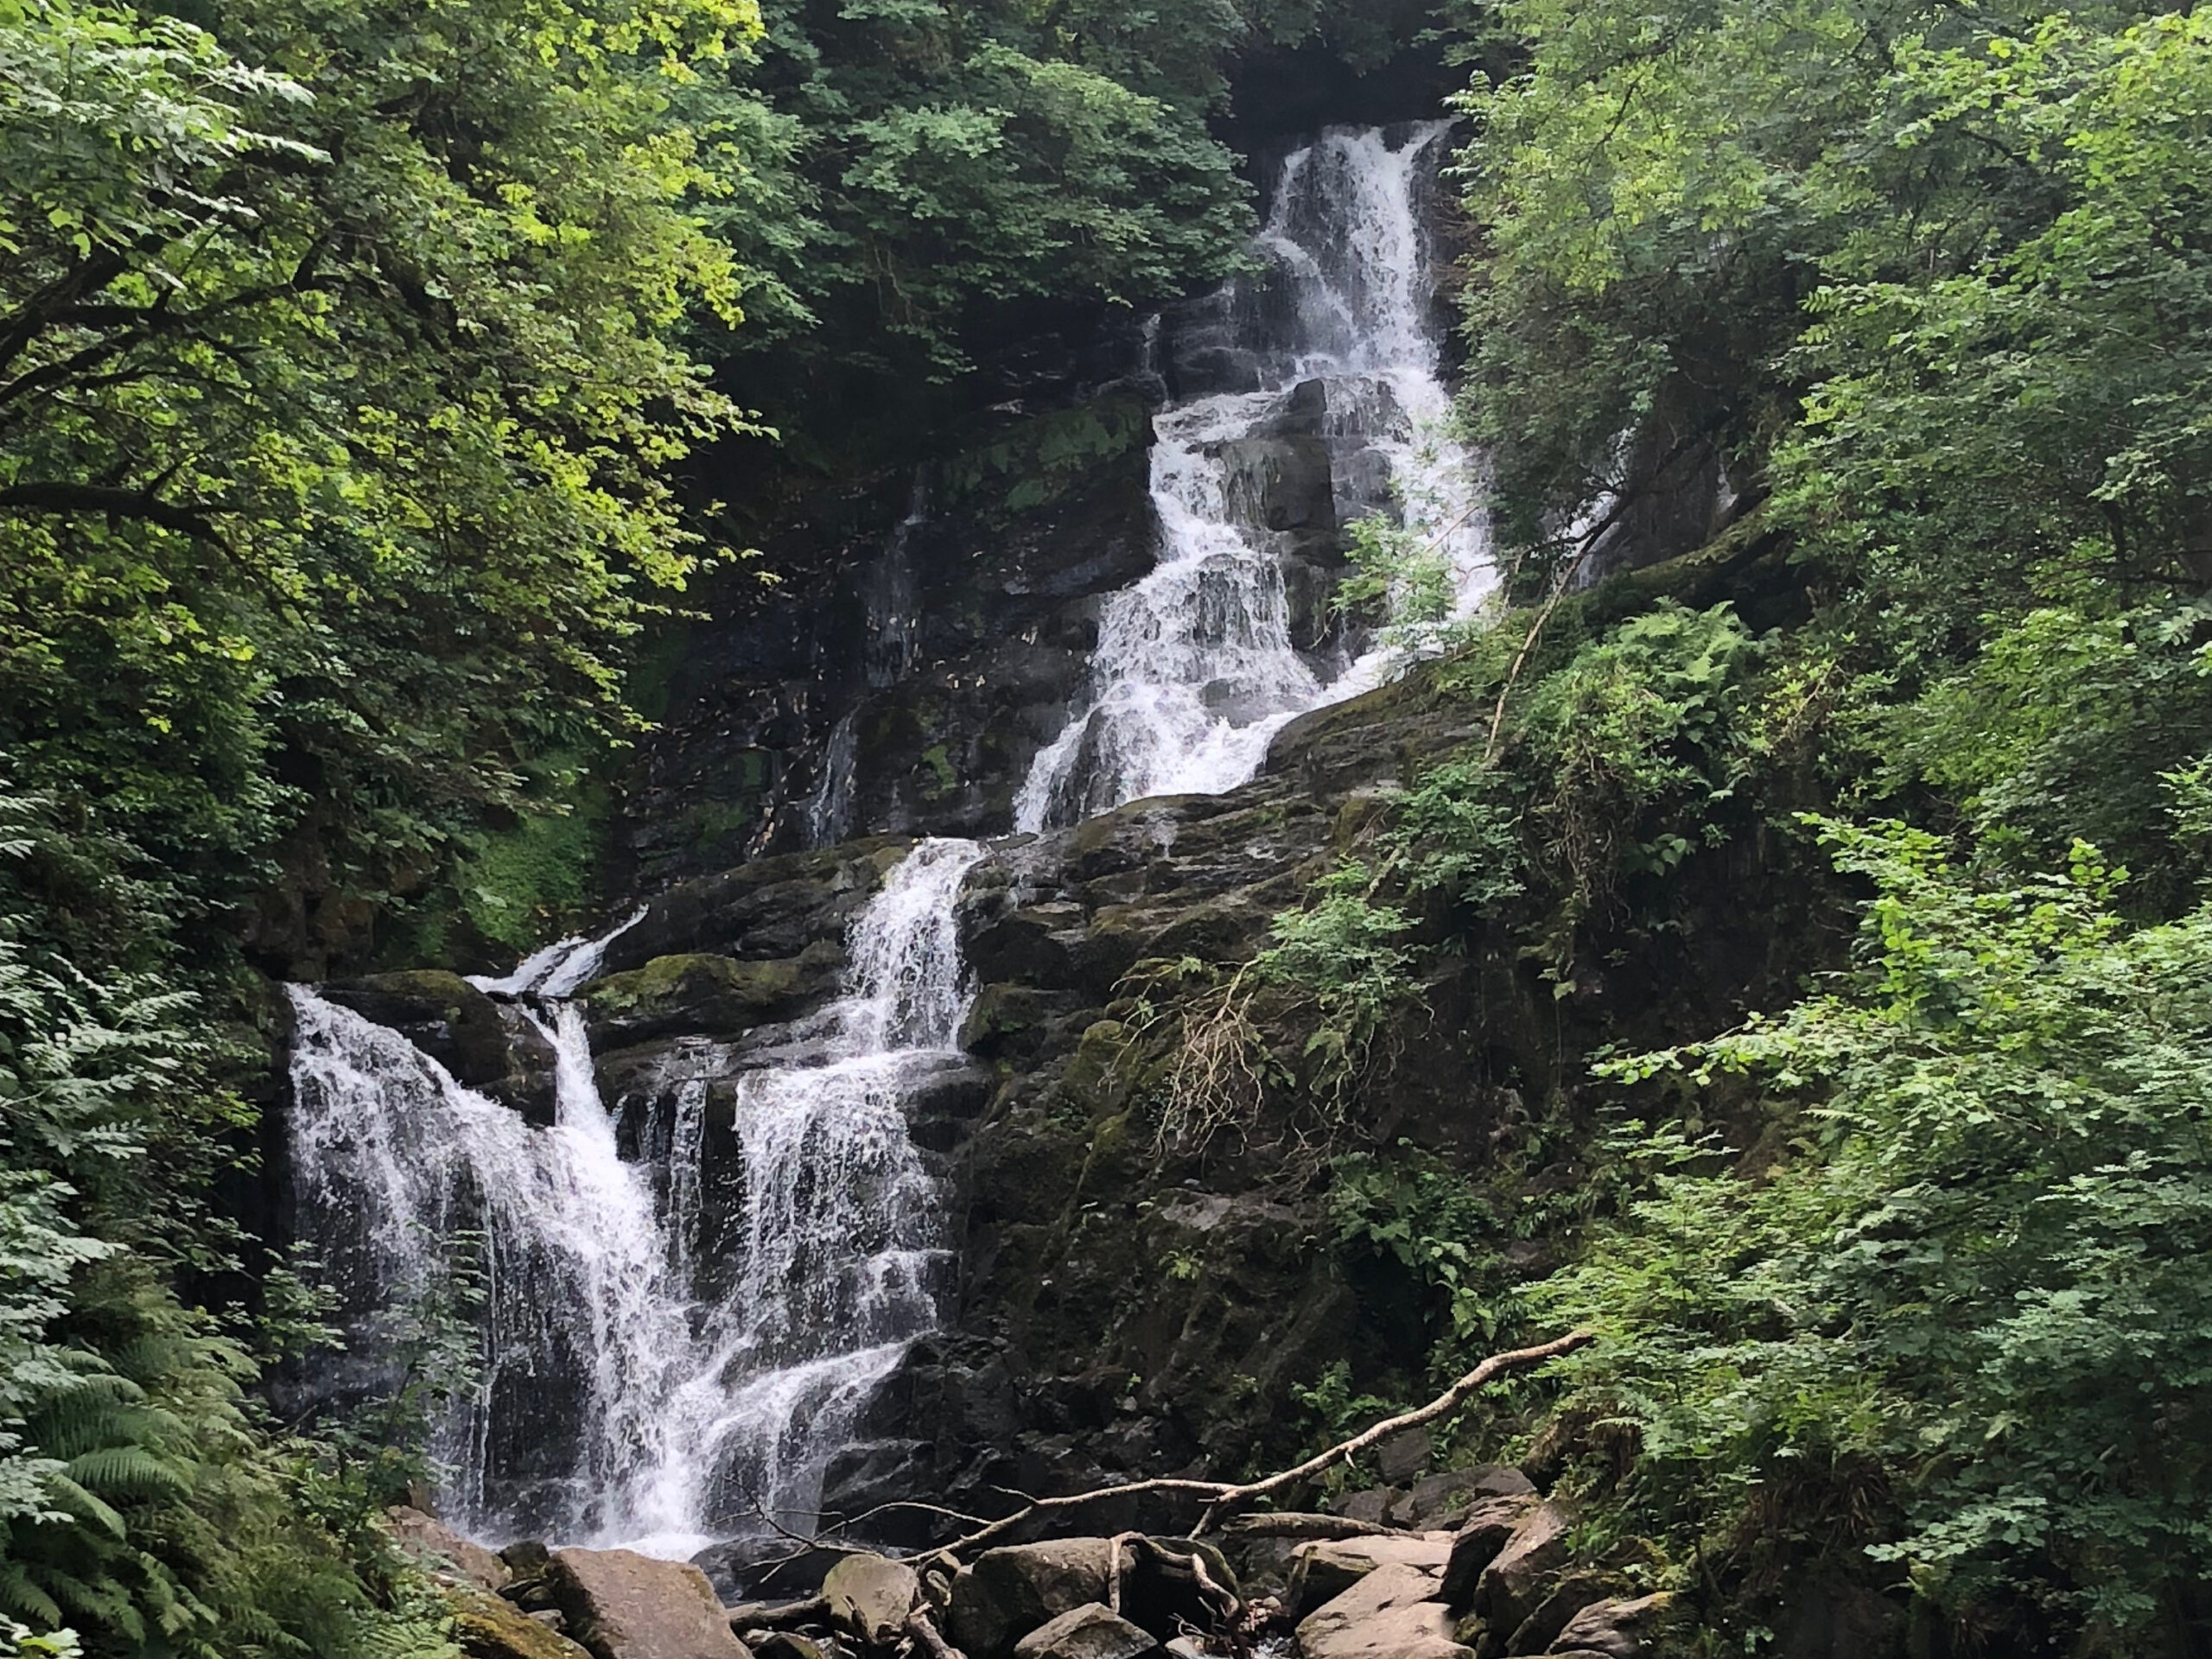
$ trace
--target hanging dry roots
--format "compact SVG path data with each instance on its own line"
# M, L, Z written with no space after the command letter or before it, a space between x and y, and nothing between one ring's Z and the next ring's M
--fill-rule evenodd
M1245 988L1243 969L1225 983L1200 993L1184 1016L1182 1035L1166 1084L1166 1097L1155 1142L1155 1151L1201 1149L1225 1128L1243 1133L1256 1118L1263 1103L1263 1037L1249 1013L1257 991Z

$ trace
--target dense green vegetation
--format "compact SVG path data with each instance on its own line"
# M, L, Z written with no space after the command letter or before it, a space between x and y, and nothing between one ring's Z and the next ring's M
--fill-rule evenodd
M1465 104L1467 425L1491 454L1514 598L1433 671L1479 736L1363 824L1351 855L1254 963L1190 1006L1169 1124L1202 1135L1274 1097L1340 1147L1426 975L1457 952L1524 962L1593 1041L1478 1192L1433 1160L1364 1147L1335 1160L1332 1202L1344 1249L1391 1260L1432 1293L1440 1363L1522 1332L1583 1323L1602 1339L1515 1403L1599 1542L1641 1539L1654 1576L1699 1596L1713 1651L1757 1651L1764 1619L1814 1564L1911 1600L1927 1649L2183 1655L2206 1641L2208 1111L2212 1109L2212 21L2183 10L1826 0L1505 0ZM303 1441L268 1421L254 1380L315 1326L210 1200L245 1152L273 1020L261 977L529 943L588 893L601 762L638 725L625 692L632 640L723 548L690 458L775 422L815 461L850 443L835 414L957 389L1009 315L1170 295L1230 270L1249 223L1248 190L1215 130L1234 51L1314 38L1363 64L1401 44L1351 0L1111 6L1091 0L479 0L441 8L284 0L150 7L0 0L0 1651L196 1656L446 1653L440 1618L368 1519L408 1465L341 1431ZM1613 1032L1586 1006L1620 966L1695 950L1747 873L1802 895L1777 952L1803 989L1745 1021ZM1707 551L1585 590L1611 527L1702 475L1726 480ZM1505 1243L1544 1232L1569 1259L1533 1286L1499 1268ZM1370 531L1367 597L1434 590ZM1337 1375L1310 1391L1329 1424L1374 1408ZM1297 1040L1270 1052L1256 1016L1289 1007ZM252 1317L229 1303L242 1263L263 1281Z
M1490 1186L1446 1203L1418 1160L1366 1152L1338 1165L1346 1249L1393 1256L1433 1290L1444 1364L1508 1332L1586 1325L1601 1338L1522 1402L1595 1547L1640 1538L1649 1574L1697 1598L1711 1651L1755 1651L1808 1572L1842 1573L1913 1604L1919 1651L2187 1654L2206 1640L2205 1306L2212 911L2206 908L2206 779L2212 763L2212 213L2201 160L2212 141L2212 23L2184 9L1948 7L1758 0L1639 7L1522 0L1501 10L1520 68L1470 92L1467 419L1492 451L1521 607L1484 623L1442 672L1488 739L1416 782L1363 837L1359 862L1279 926L1278 950L1342 1035L1363 1041L1376 1016L1326 1000L1387 964L1402 1006L1448 955L1502 950L1541 966L1573 1028L1615 1042L1577 1061ZM1681 1028L1661 986L1637 988L1638 1023L1586 1004L1590 988L1716 950L1728 906L1758 906L1803 992L1733 1027ZM1729 496L1707 551L1580 592L1606 531L1713 461ZM1570 1244L1565 1268L1517 1288L1483 1265L1534 1227ZM1327 1096L1336 1050L1319 1039L1276 1061ZM1860 926L1855 948L1832 947L1779 887ZM1555 1161L1586 1173L1572 1206L1529 1176Z

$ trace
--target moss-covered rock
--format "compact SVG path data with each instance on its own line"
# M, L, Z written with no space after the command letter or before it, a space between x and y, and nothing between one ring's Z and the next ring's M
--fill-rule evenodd
M835 989L838 965L821 956L746 962L708 952L658 957L638 969L605 977L590 985L582 998L594 1045L622 1046L677 1033L718 1035L738 1035L772 1019L786 1017Z
M589 1650L497 1595L472 1589L451 1589L446 1592L452 1610L454 1642L469 1659L594 1659Z

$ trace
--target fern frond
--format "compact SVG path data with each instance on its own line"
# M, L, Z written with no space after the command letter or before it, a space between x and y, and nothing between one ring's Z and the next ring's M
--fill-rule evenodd
M128 1528L123 1516L108 1503L62 1473L50 1477L49 1487L55 1508L78 1520L97 1527L118 1541L127 1536Z
M190 1497L194 1484L188 1472L139 1444L104 1446L69 1459L63 1473L83 1489L112 1502L162 1498L181 1502Z
M65 1623L61 1605L32 1579L24 1564L19 1561L0 1561L0 1611L42 1629L58 1628Z

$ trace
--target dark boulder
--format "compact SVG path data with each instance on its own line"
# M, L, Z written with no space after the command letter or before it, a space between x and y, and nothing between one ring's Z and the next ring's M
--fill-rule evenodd
M545 1034L523 1010L493 997L457 975L439 970L414 970L374 976L323 986L321 993L329 1001L402 1034L464 1084L512 1108L541 1127L554 1122L556 1052Z
M972 1659L1011 1659L1019 1639L1056 1617L1107 1598L1109 1543L1103 1538L1076 1538L986 1550L957 1573L952 1592L950 1637Z

